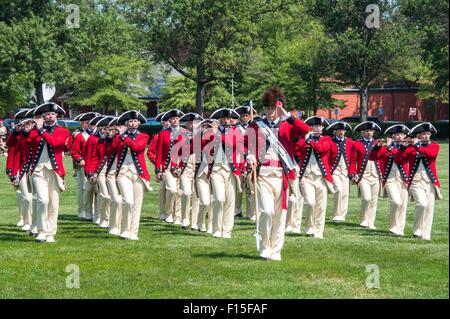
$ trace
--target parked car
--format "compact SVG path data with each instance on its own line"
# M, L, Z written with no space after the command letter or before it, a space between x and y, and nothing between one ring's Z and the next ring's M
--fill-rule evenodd
M65 127L69 128L71 127L76 128L80 126L80 123L77 121L72 120L68 119L59 119L58 122L59 125Z

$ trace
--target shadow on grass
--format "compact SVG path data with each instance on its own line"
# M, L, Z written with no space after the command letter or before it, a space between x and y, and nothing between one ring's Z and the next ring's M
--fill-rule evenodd
M1 234L0 235L0 242L3 241L12 241L29 242L33 242L34 240L34 238L30 236L26 236L28 235L25 233L6 233L8 234L3 233Z
M263 260L257 255L249 255L240 253L238 254L232 254L224 252L212 252L212 253L192 254L192 257L196 257L202 258L204 257L217 259L224 258L224 259L229 258L238 258L256 260Z

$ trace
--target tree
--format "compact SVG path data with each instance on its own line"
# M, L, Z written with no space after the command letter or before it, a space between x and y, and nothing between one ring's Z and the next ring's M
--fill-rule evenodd
M210 0L169 0L165 1L151 0L135 0L123 6L127 8L131 23L136 25L142 36L142 42L146 51L158 62L163 62L169 65L181 74L195 82L196 86L195 111L202 114L204 101L205 87L210 82L231 78L232 74L237 74L246 66L252 47L253 40L256 35L256 28L255 24L266 12L276 10L283 5L283 1L241 0L214 1Z
M334 1L320 0L311 0L308 7L311 14L319 18L325 27L326 32L334 41L336 48L329 62L336 67L336 79L348 85L352 85L359 89L360 95L360 113L361 121L367 120L368 112L368 92L370 87L381 78L385 77L397 70L403 65L402 61L407 60L410 55L410 48L413 42L413 38L406 28L405 20L399 11L396 2L385 0L380 1L366 0L338 0ZM379 18L380 24L376 25Z
M401 12L408 17L408 24L411 30L415 31L421 50L417 57L407 70L409 79L415 81L419 86L419 94L420 98L435 100L445 103L449 103L449 36L448 32L449 28L449 5L448 1L440 0L400 0L399 4Z
M73 104L90 106L106 115L110 110L119 111L123 111L129 109L142 109L146 106L137 98L145 93L137 76L142 73L146 62L141 59L137 58L115 55L100 56L86 67L80 77L84 80L78 84L68 101Z
M160 106L162 111L166 111L173 108L179 109L185 112L190 112L195 110L194 105L195 105L196 85L194 81L180 75L169 75L166 79L166 83L161 92L162 93ZM209 82L205 87L205 91L204 110L203 114L207 111L211 111L218 108L225 107L231 107L232 103L232 98L229 92L219 80L214 82Z
M325 109L339 107L344 107L342 102L332 98L332 93L340 90L339 85L325 81L334 75L334 67L329 62L330 54L333 48L333 42L325 36L322 25L306 13L304 6L298 3L289 5L285 10L267 15L258 26L257 48L252 54L251 63L238 82L238 94L241 99L251 99L255 101L255 105L260 107L259 102L260 95L268 86L277 85L283 88L288 99L288 108L300 109L310 114L315 114L318 109Z

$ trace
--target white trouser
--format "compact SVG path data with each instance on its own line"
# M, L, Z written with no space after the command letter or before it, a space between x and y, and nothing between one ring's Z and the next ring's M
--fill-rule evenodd
M105 166L102 170L98 176L97 180L98 194L98 209L100 216L99 215L101 222L107 221L106 222L110 221L109 220L111 200L108 189L106 179L106 164Z
M335 192L334 195L333 218L333 220L340 221L345 221L348 210L348 202L350 190L350 186L349 179L347 175L341 172L336 170L333 175L333 187Z
M384 187L390 202L390 225L389 229L393 232L398 234L403 235L406 221L406 216L408 200L408 191L406 185L400 180L396 178L388 178Z
M199 210L197 220L197 225L198 229L202 231L206 231L206 227L205 222L207 215L208 217L208 228L212 233L212 205L211 207L212 197L211 190L209 181L206 172L199 177L196 178L195 181L197 189L197 193L199 202Z
M117 181L118 187L122 196L123 203L122 204L122 213L121 228L120 232L122 237L138 236L140 218L144 194L146 188L141 178L136 173L124 168L120 170L120 171L117 177Z
M210 180L212 189L213 205L213 236L221 237L224 236L230 236L233 228L234 222L235 196L236 182L236 176L231 171L222 167L214 168L210 176Z
M431 233L434 211L436 193L435 186L430 182L421 180L420 182L413 181L410 187L410 191L413 198L416 203L415 210L415 214L413 232L416 236L422 237L422 239L429 240L431 239Z
M41 234L54 236L57 231L57 225L59 205L59 196L60 190L58 186L58 182L56 172L45 167L38 171L34 171L31 178L36 195L36 220L37 232Z
M30 186L28 182L28 178L26 174L24 174L24 175L20 180L19 184L20 196L20 207L21 217L23 218L24 224L25 225L31 225L32 223L32 204L33 198Z
M166 194L165 212L169 220L173 220L175 222L182 222L181 212L180 207L181 209L181 203L180 205L181 200L180 179L172 175L172 174L168 168L164 174Z
M359 190L361 199L361 211L360 213L361 223L367 222L369 228L374 228L377 208L377 202L379 194L380 186L380 182L378 178L373 177L369 179L363 177L358 185Z
M198 212L199 208L199 201L196 194L195 190L194 169L194 163L189 163L180 177L181 203L181 208L182 222L183 226L188 227L190 223L190 210L192 213L192 226L197 225ZM192 198L192 210L191 207L191 196Z
M299 233L301 230L301 226L303 211L304 200L302 195L300 191L299 179L297 178L294 180L289 180L290 190L293 190L293 193L290 194L288 204L288 208L286 218L286 229Z
M312 173L307 176L304 176L300 182L301 191L304 199L304 211L306 226L305 233L313 235L318 238L323 238L323 234L325 222L327 201L327 194L328 190L326 184L326 182L322 176Z
M109 226L111 230L114 229L120 230L121 226L122 214L122 197L119 192L118 185L116 182L116 178L115 171L111 169L107 176L106 180L106 184L108 188L108 193L110 196L110 209Z
M85 218L86 216L86 208L84 204L84 184L85 180L88 181L84 177L84 168L79 167L75 169L75 174L77 185L78 194L77 192L78 200L78 214L80 218Z
M259 219L257 227L261 236L260 249L260 256L267 258L271 258L273 256L280 256L282 248L284 244L286 217L286 210L282 210L282 191L283 185L282 176L273 173L262 176L261 173L258 177L257 194L257 200Z
M93 184L88 181L84 173L84 168L80 171L84 174L82 175L83 185L83 205L85 212L86 216L89 220L92 216L94 223L97 218L97 210L95 206L94 208L95 192L95 188Z

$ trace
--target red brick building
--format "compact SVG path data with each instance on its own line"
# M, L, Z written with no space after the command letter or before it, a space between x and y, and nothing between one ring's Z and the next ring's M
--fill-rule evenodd
M389 120L396 121L404 121L413 120L424 121L449 120L449 104L438 103L434 106L428 101L419 99L416 95L418 90L414 88L379 88L370 90L369 94L368 113L369 116L376 116L383 121ZM346 105L344 109L339 109L339 113L337 116L334 110L318 110L317 115L327 118L340 119L344 117L359 116L360 101L357 89L345 89L344 92L334 94L333 98L344 101ZM416 116L412 117L409 114L410 108L416 108Z

